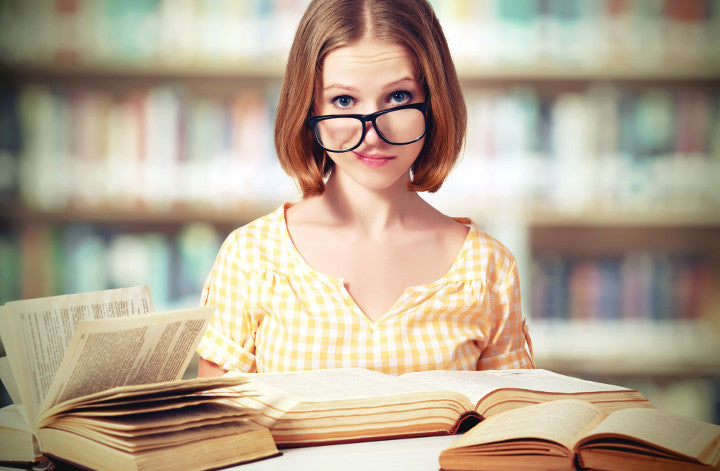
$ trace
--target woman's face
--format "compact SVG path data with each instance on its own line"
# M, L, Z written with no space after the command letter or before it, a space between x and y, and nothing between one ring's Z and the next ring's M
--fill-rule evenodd
M313 107L313 115L346 114L366 114L411 103L421 103L425 101L424 89L417 77L416 68L410 52L401 45L369 39L363 39L351 45L339 48L329 53L324 60L322 78L316 90ZM410 144L400 145L389 144L380 138L372 124L367 121L365 136L360 145L352 151L340 153L328 152L329 157L335 162L335 171L339 177L348 177L360 185L375 189L387 188L396 184L405 187L409 174L409 169L423 148L424 138Z

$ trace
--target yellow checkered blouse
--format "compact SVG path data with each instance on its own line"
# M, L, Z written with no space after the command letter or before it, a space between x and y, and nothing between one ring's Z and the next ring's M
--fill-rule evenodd
M521 312L519 284L515 259L507 249L494 239L483 233L469 219L458 219L471 228L452 267L443 277L432 283L409 287L384 316L374 323L365 316L344 287L342 280L319 273L307 264L292 243L285 222L285 206L231 233L223 244L203 290L202 303L218 307L197 350L201 356L227 370L250 372L270 372L326 368L361 367L393 374L432 369L483 369L532 368L533 362L525 347L527 334Z

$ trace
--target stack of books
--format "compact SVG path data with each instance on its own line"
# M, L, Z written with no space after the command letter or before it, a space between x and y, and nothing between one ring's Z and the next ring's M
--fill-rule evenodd
M180 380L214 310L209 307L154 313L148 287L137 287L6 303L0 310L0 333L8 355L0 364L0 374L16 403L0 411L1 462L29 463L46 458L94 469L125 470L204 469L219 468L279 455L282 448L433 435L463 435L439 454L439 464L444 470L551 469L601 468L620 471L649 468L664 470L708 470L720 467L720 426L675 415L657 409L638 390L571 377L540 369L493 371L424 371L395 376L359 368L325 369L300 372L242 374L229 373L221 377Z
M145 286L11 302L0 308L0 332L7 356L2 358L2 381L15 403L0 410L0 462L31 463L48 457L90 469L129 470L210 469L277 455L278 451L268 430L247 420L255 411L224 402L243 394L244 377L181 379L213 311L207 307L154 313L149 289Z

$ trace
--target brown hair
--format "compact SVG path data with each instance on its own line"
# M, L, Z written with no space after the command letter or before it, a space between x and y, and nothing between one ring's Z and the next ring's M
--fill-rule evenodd
M357 41L370 31L374 38L403 45L414 55L419 71L419 79L424 86L428 105L427 130L424 146L412 167L412 180L409 184L409 190L434 192L439 189L455 163L463 146L466 132L466 109L456 72L441 26L431 7L426 0L312 0L299 24L290 52L276 112L275 125L275 147L283 170L295 179L304 197L319 195L324 191L324 178L332 171L334 164L315 141L307 119L313 100L315 86L319 83L324 59L330 51Z

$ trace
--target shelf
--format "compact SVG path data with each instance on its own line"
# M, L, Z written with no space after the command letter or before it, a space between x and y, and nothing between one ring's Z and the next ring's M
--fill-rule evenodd
M115 208L111 209L101 208L67 209L56 211L42 211L9 206L0 207L0 219L12 223L36 223L67 224L81 222L105 225L112 224L147 226L157 226L180 225L192 222L198 222L219 225L242 225L277 208L278 204L247 203L230 205L228 210L192 208L177 206L162 210L144 208L126 209Z
M511 211L500 217L500 219L514 219L531 226L552 228L559 227L588 227L592 228L612 226L622 228L645 228L650 227L659 228L698 227L720 227L720 212L708 210L684 212L677 211L655 212L650 210L640 211L618 209L617 211L597 210L587 208L580 212L573 213L554 210L526 210L515 213ZM487 219L497 218L497 216L488 214Z
M491 201L476 200L472 197L451 199L445 196L439 198L434 195L427 195L427 200L446 214L472 217L478 222L523 225L541 228L578 227L596 228L600 227L637 228L702 228L707 227L720 228L720 208L715 209L708 205L680 208L676 206L672 208L657 206L638 208L609 207L599 208L591 204L576 210L567 210L563 208L554 208L547 204L534 204L530 201L495 200Z
M117 78L235 80L266 79L282 79L285 60L280 58L252 58L248 57L232 62L167 63L162 62L148 63L141 62L109 63L98 62L56 63L38 62L0 63L0 69L6 77L25 78ZM720 64L703 64L671 67L661 64L654 66L609 66L593 64L560 64L556 65L536 64L509 65L503 64L477 65L467 60L461 60L456 62L460 80L469 82L506 80L525 81L628 81L673 82L677 81L706 82L720 82Z
M225 209L193 207L181 205L175 205L162 209L148 207L132 208L69 208L56 211L50 211L24 208L20 205L0 204L0 220L19 223L40 222L62 224L77 222L86 222L102 224L118 223L143 225L148 224L180 224L188 222L204 222L223 225L252 220L276 209L283 202L269 198L266 202L254 201L229 203ZM568 214L550 210L505 211L500 217L496 213L476 209L454 207L447 213L454 215L465 215L474 219L479 223L497 220L517 223L540 229L561 227L565 229L582 228L591 231L598 228L611 227L620 230L639 228L666 229L693 229L714 231L720 227L720 215L716 212L703 212L651 214L644 212L600 212L588 210L581 213Z
M230 64L213 62L193 64L149 63L134 62L120 63L48 63L44 62L0 63L0 68L6 76L18 78L36 78L40 77L53 78L129 78L162 79L226 79L230 80L247 79L281 79L284 64L277 60L247 59Z
M629 81L666 82L682 81L705 82L720 82L720 63L715 64L689 65L685 67L668 67L664 63L653 66L619 65L587 64L549 65L545 64L507 65L503 64L480 66L467 62L459 62L457 66L460 79L473 81L494 80L556 81Z
M676 377L720 376L720 323L716 321L693 321L687 320L665 321L639 320L607 321L594 320L582 321L564 321L548 322L531 320L529 324L534 347L537 367L572 374L655 377Z

